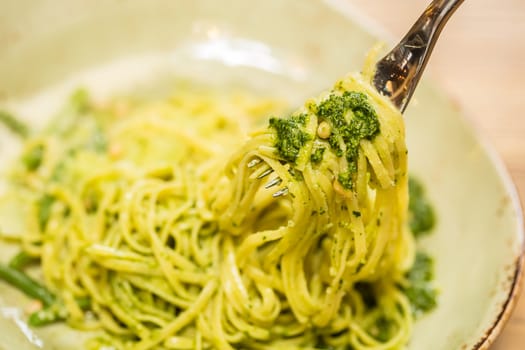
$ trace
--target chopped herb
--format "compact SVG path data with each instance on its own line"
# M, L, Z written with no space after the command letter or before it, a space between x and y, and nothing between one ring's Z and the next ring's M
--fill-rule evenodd
M352 189L353 187L353 174L350 172L346 172L344 173L339 173L338 176L338 182L346 189Z
M361 212L359 211L353 211L352 213L356 218L361 217Z
M10 131L14 133L23 138L26 138L29 134L29 130L26 124L17 119L15 116L8 112L0 110L0 123L4 124Z

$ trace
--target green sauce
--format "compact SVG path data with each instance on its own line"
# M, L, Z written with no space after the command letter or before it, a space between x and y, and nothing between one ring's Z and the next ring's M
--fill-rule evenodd
M434 263L432 258L426 254L421 252L417 252L415 262L411 269L407 272L406 277L409 283L407 287L403 289L412 306L413 311L416 316L433 310L437 305L437 290L433 287L431 282L434 278Z
M299 115L293 115L286 119L274 118L270 118L269 125L272 128L276 131L276 136L275 146L277 149L278 155L284 160L293 164L295 164L301 150L310 139L311 141L311 137L305 130L307 119L307 117L304 113Z
M409 181L409 222L412 233L417 237L427 234L431 231L435 224L435 215L434 210L426 196L423 185L416 179L410 176Z
M345 157L348 163L348 168L345 172L338 174L338 180L345 189L352 189L357 168L357 163L360 142L364 139L372 140L380 131L379 121L376 112L370 103L366 94L359 92L345 92L341 95L332 92L329 96L318 104L311 106L311 111L318 116L320 122L325 121L331 126L331 133L327 140L318 139L319 143L326 144L337 157ZM274 145L276 147L278 156L289 163L295 164L301 150L312 137L306 130L307 115L299 114L284 119L270 118L270 127L276 131L276 139ZM316 144L310 156L310 161L314 164L319 164L323 158L325 148Z

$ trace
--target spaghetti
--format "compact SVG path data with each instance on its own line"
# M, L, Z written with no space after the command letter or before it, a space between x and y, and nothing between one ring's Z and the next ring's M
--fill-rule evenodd
M28 210L20 240L24 253L39 259L44 285L56 295L56 303L41 311L60 310L60 315L73 328L101 331L86 347L90 348L111 347L118 349L311 349L318 348L395 349L404 347L410 336L413 319L410 303L402 289L414 258L414 240L407 227L407 163L403 120L399 112L367 83L367 77L352 74L338 82L333 90L309 102L286 119L271 119L269 127L258 128L245 143L242 137L270 113L283 113L284 108L274 101L235 94L214 94L185 88L164 101L117 99L105 105L95 105L81 91L47 131L27 142L21 164L13 172L11 190L20 194Z

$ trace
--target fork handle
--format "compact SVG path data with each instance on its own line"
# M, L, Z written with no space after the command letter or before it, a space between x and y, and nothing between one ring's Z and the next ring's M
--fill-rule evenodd
M383 58L376 65L376 72L373 78L373 84L381 93L389 97L394 104L403 113L418 83L439 35L447 21L457 8L462 4L464 0L434 0L426 9L409 31L397 45Z

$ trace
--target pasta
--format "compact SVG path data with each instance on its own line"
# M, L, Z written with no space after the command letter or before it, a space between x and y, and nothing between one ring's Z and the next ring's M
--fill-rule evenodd
M85 347L125 349L310 349L318 348L402 349L409 339L413 320L411 304L402 287L407 284L406 273L414 262L414 239L408 228L407 153L404 138L404 125L401 114L368 84L366 75L351 74L335 84L334 89L309 102L285 119L271 118L269 127L263 125L271 113L284 114L285 106L273 100L225 92L211 93L186 86L164 100L116 99L102 105L92 102L80 91L48 130L27 142L20 165L13 171L11 188L21 196L28 215L23 217L25 232L19 237L23 253L38 259L43 283L56 297L56 303L42 310L50 319L59 314L71 327L99 332ZM244 135L254 128L247 141Z

